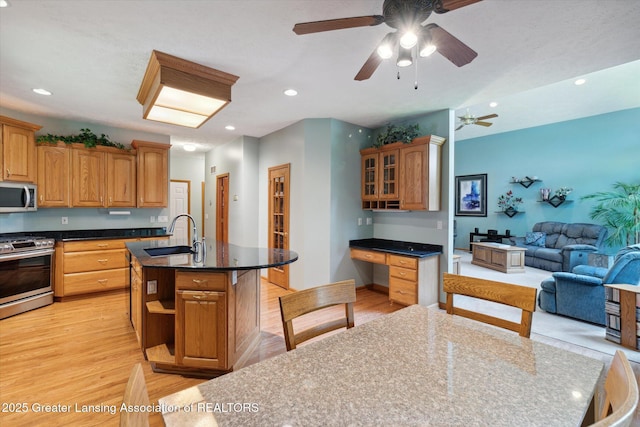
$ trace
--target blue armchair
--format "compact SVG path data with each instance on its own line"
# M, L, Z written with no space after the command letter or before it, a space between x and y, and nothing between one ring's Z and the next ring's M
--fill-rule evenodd
M616 255L614 263L610 269L581 265L575 266L571 273L565 272L555 272L552 276L542 282L538 300L539 307L546 312L558 314L601 325L605 325L605 297L604 284L623 284L640 285L640 243L622 248Z

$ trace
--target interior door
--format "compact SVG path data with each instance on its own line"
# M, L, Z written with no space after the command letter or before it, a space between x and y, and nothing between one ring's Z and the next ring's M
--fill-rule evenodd
M217 191L216 198L217 203L216 208L216 240L224 243L228 243L228 213L229 195L228 197L229 189L229 174L217 175L217 183L216 187Z
M190 181L171 180L170 185L170 220L181 214L185 213L190 214ZM177 222L173 234L173 238L190 245L191 239L190 232L191 234L190 220L185 217L181 217Z
M270 168L268 173L269 177L269 186L268 193L269 207L268 246L272 248L289 250L289 203L290 195L289 190L290 178L290 164L286 164ZM279 266L268 269L268 281L281 287L287 289L289 288L289 265Z

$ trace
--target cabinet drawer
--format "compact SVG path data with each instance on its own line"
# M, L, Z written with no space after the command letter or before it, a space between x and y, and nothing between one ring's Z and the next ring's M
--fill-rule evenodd
M360 249L351 248L351 258L361 260L368 262L382 264L386 264L386 254L381 252L364 250Z
M418 278L418 274L417 270L399 267L390 264L389 269L389 273L391 277L395 277L409 281L416 282Z
M129 284L129 268L122 268L113 270L92 272L64 274L64 296L88 293L116 289L125 289Z
M108 240L91 240L71 242L64 242L64 251L67 252L90 251L106 250L115 249L124 249L127 239L112 239Z
M418 263L417 258L411 257L407 257L395 255L389 255L389 265L397 266L401 267L406 268L417 270Z
M126 256L127 251L122 248L117 250L111 250L65 253L64 256L64 273L75 273L79 272L107 270L128 267L128 261Z
M226 287L228 279L228 273L214 273L192 272L188 272L176 271L175 288L178 289L201 290L226 291Z
M398 303L405 305L417 304L417 283L393 277L390 277L389 284L389 299Z

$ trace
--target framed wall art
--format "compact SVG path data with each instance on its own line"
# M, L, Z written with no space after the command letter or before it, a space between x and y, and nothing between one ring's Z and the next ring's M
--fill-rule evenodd
M478 174L476 175L455 176L455 197L456 195L455 212L455 216L472 216L487 217L487 174Z

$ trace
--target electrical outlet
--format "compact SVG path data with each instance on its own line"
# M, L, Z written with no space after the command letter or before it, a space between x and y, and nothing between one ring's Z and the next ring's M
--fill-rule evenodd
M154 216L150 216L150 223L155 223L156 221L156 217Z
M358 226L362 226L363 223L362 218L358 218L358 221L357 219Z
M61 217L61 224L65 225L68 224L68 217Z
M441 230L442 228L443 230L443 222L441 221L437 221L437 229Z
M372 225L372 219L371 217L367 217L366 220L366 225Z
M156 294L157 292L157 280L151 280L147 281L147 294Z

